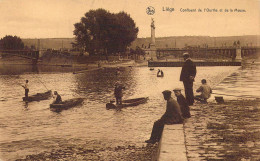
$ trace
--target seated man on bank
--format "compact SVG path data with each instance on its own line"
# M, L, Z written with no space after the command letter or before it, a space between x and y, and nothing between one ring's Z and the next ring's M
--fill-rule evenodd
M160 119L154 122L154 123L150 139L145 141L147 143L151 143L153 144L159 141L161 137L163 129L165 124L179 124L183 123L183 118L181 112L180 107L176 100L174 100L171 96L171 91L167 90L166 90L162 92L165 100L167 101L166 110L166 111Z
M180 88L176 88L173 90L176 97L177 97L177 101L180 106L183 118L190 118L191 116L190 112L190 108L188 104L188 103L183 95L182 96L181 90Z
M199 95L197 95L193 98L196 100L200 101L202 103L207 103L207 99L210 98L212 91L211 87L208 85L207 86L207 81L204 79L201 80L202 85L195 91L197 92L201 92L201 94Z
M54 91L54 94L55 96L54 96L55 100L53 101L53 104L59 104L62 103L62 99L61 99L61 96L60 96L57 91ZM56 97L56 98L55 98Z

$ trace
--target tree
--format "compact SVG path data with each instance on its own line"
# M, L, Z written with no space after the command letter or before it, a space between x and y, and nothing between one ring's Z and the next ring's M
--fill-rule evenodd
M139 55L145 55L146 54L144 50L138 46L136 46L135 53Z
M21 39L20 37L8 35L6 36L0 40L0 49L5 50L15 50L24 49L24 44Z
M75 29L74 34L76 37L76 45L82 48L86 51L91 55L95 53L99 53L108 54L119 52L124 52L129 45L137 38L138 29L135 25L135 23L129 15L124 12L121 12L117 14L113 14L103 9L99 9L95 10L91 10L85 14L85 16L81 18L81 22L74 24Z
M136 26L135 23L132 18L128 14L124 12L119 12L121 13L116 14L116 25L117 33L113 34L116 35L116 36L114 40L115 45L119 45L118 46L117 48L114 48L114 50L121 51L121 52L125 51L128 46L137 38L137 35L139 30Z

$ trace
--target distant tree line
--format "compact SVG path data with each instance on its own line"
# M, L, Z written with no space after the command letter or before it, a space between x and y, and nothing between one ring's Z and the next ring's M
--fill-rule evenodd
M118 14L111 13L103 9L98 9L96 10L91 10L84 15L79 23L74 24L75 27L74 34L76 37L76 43L73 44L74 47L81 48L85 51L89 53L90 55L97 54L111 55L113 53L124 53L129 45L136 39L139 30L135 23L128 13L122 12L116 13Z
M0 49L5 50L17 50L24 49L25 46L20 37L8 35L0 39Z

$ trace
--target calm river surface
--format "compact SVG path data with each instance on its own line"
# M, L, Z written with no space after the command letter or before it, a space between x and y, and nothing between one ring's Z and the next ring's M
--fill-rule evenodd
M29 66L0 66L0 86L1 90L0 97L0 160L12 160L24 157L29 154L34 154L54 148L59 148L63 143L72 142L79 143L94 140L110 145L126 145L133 144L137 146L143 146L145 140L149 138L154 120L157 120L164 113L166 104L164 100L161 92L167 89L171 90L177 87L184 88L179 79L181 67L169 68L161 68L164 72L165 78L156 78L157 68L151 72L148 67L132 67L120 68L120 73L116 74L115 69L111 68L107 68L80 74L73 74L69 69L52 67L51 69L40 67L36 69ZM252 68L247 68L239 71L237 67L197 67L198 75L197 73L194 90L199 87L201 78L207 79L210 85L214 86L221 81L228 75L235 72L232 76L224 80L225 85L221 84L216 87L218 93L223 93L230 94L231 87L242 87L238 90L243 90L247 95L251 94L260 93L259 89L253 93L247 93L245 89L256 90L256 81L260 81L259 65ZM67 110L58 113L50 111L49 105L52 101L51 99L38 102L31 102L27 105L21 100L24 95L24 89L19 85L24 83L27 78L30 82L30 94L34 94L38 92L43 92L47 90L41 82L49 89L53 91L57 90L61 95L63 100L71 98L80 97L85 98L83 104ZM110 110L106 110L105 104L113 98L113 92L116 81L120 81L126 88L124 92L124 99L140 97L149 97L148 103L139 106L126 108L120 111ZM243 79L247 80L246 86L238 81ZM228 86L228 90L224 87Z

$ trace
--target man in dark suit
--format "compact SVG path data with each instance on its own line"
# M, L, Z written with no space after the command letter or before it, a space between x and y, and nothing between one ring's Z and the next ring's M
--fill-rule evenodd
M147 143L151 143L153 144L159 141L161 137L163 129L165 124L179 124L183 123L183 118L181 112L180 106L179 106L178 102L171 97L171 91L167 90L166 90L162 92L165 100L167 101L166 110L166 111L162 117L158 120L154 122L154 123L150 139L145 141Z
M187 101L183 95L182 96L181 90L180 88L176 88L173 90L176 97L177 97L177 101L180 106L183 118L189 118L191 117L190 110L189 106L188 105Z
M180 81L182 81L184 85L185 91L185 93L186 99L189 105L193 105L194 101L193 85L194 79L196 75L196 66L190 58L190 55L188 53L184 53L183 56L185 62L184 63L182 67L181 73L180 76Z

